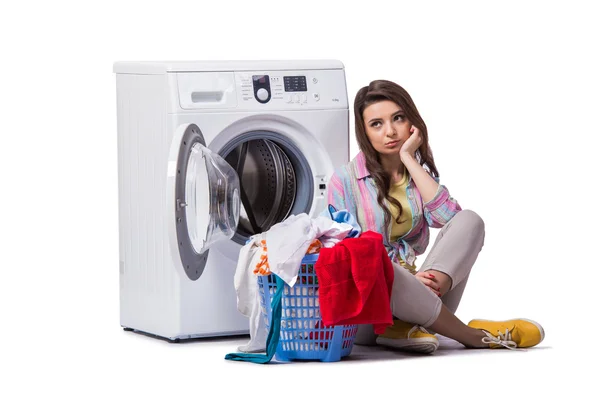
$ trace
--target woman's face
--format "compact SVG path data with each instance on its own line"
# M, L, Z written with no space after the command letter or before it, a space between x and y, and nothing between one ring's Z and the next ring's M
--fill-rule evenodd
M367 106L363 112L363 117L366 133L372 145L376 151L383 155L387 155L398 154L402 145L410 136L411 123L405 118L404 111L394 101L384 100Z

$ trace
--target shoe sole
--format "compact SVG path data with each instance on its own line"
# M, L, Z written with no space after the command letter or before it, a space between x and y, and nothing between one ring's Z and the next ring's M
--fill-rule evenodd
M432 353L436 351L439 345L439 341L426 338L422 338L412 339L410 343L399 343L398 340L400 339L395 339L385 338L380 336L376 339L376 343L380 345L400 350L417 353L421 353L428 354Z
M540 332L541 336L540 343L539 341L538 346L543 341L545 337L545 333L544 330L541 325L534 321L529 319L523 318L514 318L509 320L522 320L531 323L537 327ZM495 320L475 319L477 320L473 320L470 322L500 322L496 320Z

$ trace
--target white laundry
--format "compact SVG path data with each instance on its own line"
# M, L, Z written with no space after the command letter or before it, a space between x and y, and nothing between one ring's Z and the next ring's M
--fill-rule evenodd
M267 334L265 322L260 318L260 299L258 296L258 286L257 275L253 274L254 266L260 261L261 251L262 248L260 243L264 238L265 232L251 237L249 242L240 250L238 261L234 277L234 285L237 296L237 308L243 315L249 317L250 341L245 345L239 347L238 350L244 352L257 352L264 351L266 347Z
M241 249L239 256L234 278L234 284L237 296L237 306L239 311L249 318L250 340L247 344L237 349L243 352L258 352L266 350L266 341L268 334L265 323L261 316L257 277L253 272L256 265L260 262L261 250L261 240L266 240L268 251L268 260L271 272L277 275L291 287L295 285L302 260L310 245L315 239L319 239L325 247L332 247L346 237L353 227L348 224L336 222L329 218L322 216L312 219L305 213L293 215L282 222L272 226L270 230L251 237L249 242Z
M344 239L353 228L350 224L338 223L327 217L322 216L312 219L305 213L291 216L284 221L272 226L270 230L266 232L266 241L270 268L271 272L276 274L290 286L293 287L296 281L302 258L306 255L307 249L315 239L319 239L325 247L332 247L337 243Z

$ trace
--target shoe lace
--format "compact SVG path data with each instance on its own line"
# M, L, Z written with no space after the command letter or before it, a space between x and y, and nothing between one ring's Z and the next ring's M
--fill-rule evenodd
M424 333L429 334L431 334L425 328L419 325L414 325L409 331L407 335L408 338L410 338L413 333L418 330Z
M497 337L486 331L482 330L486 335L486 337L482 338L482 342L488 344L493 344L500 345L508 349L513 350L525 350L517 348L517 343L512 340L512 334L507 327L503 335L502 331L497 331L498 335Z

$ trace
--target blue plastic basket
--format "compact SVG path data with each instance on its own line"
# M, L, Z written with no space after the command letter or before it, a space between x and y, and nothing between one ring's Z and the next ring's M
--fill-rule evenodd
M281 361L288 361L296 359L317 360L328 362L338 361L351 353L358 326L354 325L344 325L328 327L324 327L321 319L318 298L318 282L314 267L319 254L304 256L296 284L292 287L286 284L282 298L282 311L280 335L275 357ZM261 312L268 330L271 322L271 302L276 290L276 284L274 275L258 276L259 291L261 300Z

